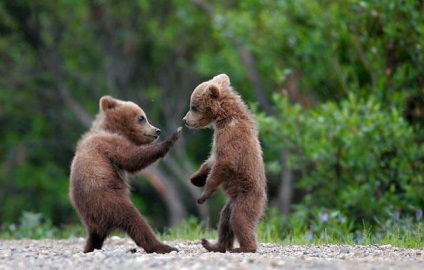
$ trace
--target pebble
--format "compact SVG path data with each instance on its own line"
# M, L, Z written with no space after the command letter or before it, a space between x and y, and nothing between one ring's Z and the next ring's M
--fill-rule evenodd
M0 241L0 270L7 269L17 270L22 269L106 269L155 269L159 270L184 269L199 269L203 270L228 269L319 269L382 269L386 270L395 269L422 269L424 262L423 249L412 249L398 248L391 245L374 246L350 245L322 245L318 246L308 245L281 245L265 243L261 244L256 254L246 253L247 254L218 253L208 252L202 248L199 241L171 241L166 244L177 247L180 251L167 254L148 254L142 249L136 246L130 239L113 236L106 241L103 250L96 250L85 255L82 251L85 241L84 239L57 240L22 240Z

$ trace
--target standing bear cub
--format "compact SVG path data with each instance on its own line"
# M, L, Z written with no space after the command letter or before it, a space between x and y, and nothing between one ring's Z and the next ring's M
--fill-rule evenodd
M256 237L256 229L266 204L266 180L263 163L262 152L258 137L255 121L239 95L232 89L229 77L223 73L196 87L191 97L190 104L190 110L182 121L190 128L199 129L213 126L214 132L212 150L209 158L191 178L191 182L197 186L205 186L204 190L197 202L202 205L220 185L229 199L221 212L218 232L218 242L214 245L203 239L202 244L208 251L221 252L256 252L257 248ZM233 249L233 245L235 236L241 247Z
M77 145L76 152L71 165L70 182L70 198L88 232L88 238L85 246L84 253L90 252L96 249L101 249L104 241L111 232L117 229L125 231L135 242L139 246L149 253L168 253L177 249L162 243L157 239L153 231L132 203L129 196L130 188L127 178L127 173L136 173L159 159L164 157L181 135L181 127L164 142L152 144L160 136L160 130L149 124L147 117L143 110L134 103L122 101L109 96L105 96L100 99L100 111L90 130L81 138Z

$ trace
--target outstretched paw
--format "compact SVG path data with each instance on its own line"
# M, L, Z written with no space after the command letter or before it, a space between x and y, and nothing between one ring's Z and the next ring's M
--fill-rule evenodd
M173 147L176 142L181 136L182 132L182 128L180 126L175 132L162 143L162 146L164 151L164 155Z
M182 133L182 127L178 127L176 131L172 134L171 139L172 142L175 142L181 137Z

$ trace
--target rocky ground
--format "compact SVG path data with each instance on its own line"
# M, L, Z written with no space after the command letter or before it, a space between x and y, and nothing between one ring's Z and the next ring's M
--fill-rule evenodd
M85 239L61 240L26 240L0 241L0 269L138 269L212 269L216 270L223 269L313 269L424 269L424 249L411 249L397 248L389 245L381 246L355 246L341 245L305 246L266 244L261 244L259 250L256 254L207 253L198 242L178 241L167 242L181 251L163 255L157 254L147 254L140 248L134 249L135 245L131 240L115 237L107 240L103 249L87 254L81 252Z

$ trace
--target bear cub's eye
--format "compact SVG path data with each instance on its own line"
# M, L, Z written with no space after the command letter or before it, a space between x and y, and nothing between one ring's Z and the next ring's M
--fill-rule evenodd
M143 122L145 121L145 117L142 115L140 116L138 116L138 122L142 123Z
M198 111L198 107L193 105L189 108L194 112L197 112Z

